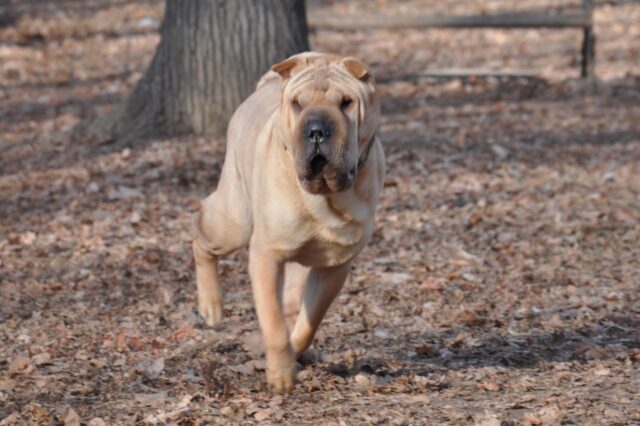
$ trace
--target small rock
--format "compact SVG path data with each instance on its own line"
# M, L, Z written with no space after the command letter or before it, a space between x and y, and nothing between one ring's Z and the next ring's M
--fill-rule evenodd
M62 419L62 424L65 426L80 426L80 418L78 414L71 408L69 408L64 415Z
M321 353L313 348L309 348L300 356L298 360L303 366L315 364L322 360Z
M220 414L224 416L230 417L234 415L235 413L234 409L233 408L229 406L226 406L220 409Z
M374 380L372 380L372 377L368 374L360 372L354 377L355 382L361 386L366 387L370 386L374 384Z
M87 191L91 193L95 193L99 191L100 189L99 185L95 182L91 182L87 187Z
M313 374L311 370L306 369L301 371L297 373L297 379L300 381L305 381L311 379L313 376Z
M445 359L450 358L452 355L453 357L453 352L446 348L442 348L438 350L438 356Z
M387 272L383 274L383 279L387 280L391 284L398 285L405 284L413 279L412 275L406 273L396 272Z
M150 17L144 17L138 21L138 26L142 28L149 28L153 27L157 25L157 21L154 19Z
M33 361L36 366L38 366L49 363L51 356L48 352L44 352L42 353L37 355L33 357Z
M129 222L132 224L137 224L141 222L142 218L141 214L137 211L135 211L130 215L129 220Z
M167 286L163 286L158 288L158 292L160 297L162 301L165 305L170 305L172 302L174 298L174 293L172 289Z
M124 186L120 186L116 189L111 189L107 194L108 199L113 200L127 199L136 198L144 198L144 194L137 189Z
M25 334L19 334L16 340L19 342L24 343L28 343L31 341L31 337L29 335Z
M134 398L136 402L137 402L143 406L159 406L165 403L168 399L166 390L161 392L146 394L134 394Z
M391 336L390 335L386 330L380 329L378 329L374 331L374 336L383 339L387 339Z
M603 367L596 369L594 372L595 375L601 377L606 376L610 374L610 370L606 368Z
M165 366L165 362L164 358L160 357L148 362L144 362L141 364L141 368L144 375L146 377L149 379L154 379L158 377L163 370Z
M101 418L97 417L92 419L87 423L87 426L106 426L106 424L104 420Z
M27 233L21 234L19 238L22 245L31 245L35 241L37 237L35 233L34 232L28 231Z
M107 366L107 362L106 359L102 358L91 358L89 361L90 365L97 368L104 368Z
M491 149L493 152L499 159L503 160L507 158L510 154L510 151L507 149L498 144L491 144Z
M424 376L416 375L413 379L416 385L420 386L421 387L427 387L429 384L429 380L428 378Z

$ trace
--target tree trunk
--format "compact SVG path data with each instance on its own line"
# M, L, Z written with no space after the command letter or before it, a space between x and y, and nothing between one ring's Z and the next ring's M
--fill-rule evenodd
M186 134L218 133L226 129L227 122L236 107L253 91L258 80L273 64L293 54L308 50L307 29L304 0L167 0L165 13L160 32L161 38L150 66L133 91L122 103L104 116L80 125L76 130L76 136L99 143Z

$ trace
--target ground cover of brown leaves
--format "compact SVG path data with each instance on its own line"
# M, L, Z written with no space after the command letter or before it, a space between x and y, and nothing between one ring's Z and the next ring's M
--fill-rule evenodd
M314 48L362 57L387 83L380 85L384 117L380 132L388 158L388 174L374 238L357 262L351 279L328 315L315 344L317 359L302 366L294 395L274 396L265 390L263 365L246 268L246 253L239 253L221 262L226 296L224 325L216 330L205 327L195 314L195 287L189 241L190 214L199 199L214 188L222 164L224 142L207 138L156 139L133 146L85 146L70 140L69 131L76 122L106 110L130 90L153 54L163 4L151 1L11 1L0 25L0 424L250 424L259 422L297 424L640 424L640 26L640 4L624 1L598 3L596 14L598 84L589 85L572 78L578 74L580 31L543 31L445 30L393 32L315 32L311 39ZM463 1L445 2L414 0L403 2L312 2L326 12L371 9L389 13L405 10L466 13L561 6L568 2ZM545 80L396 81L403 72L468 66L535 69Z

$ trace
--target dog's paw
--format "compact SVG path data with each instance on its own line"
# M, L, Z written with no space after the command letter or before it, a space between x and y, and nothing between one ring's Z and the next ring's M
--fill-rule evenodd
M292 369L285 371L281 370L277 371L269 370L267 373L267 380L269 385L271 389L278 393L290 393L293 389L295 381L295 365Z
M268 362L267 369L267 382L270 388L279 393L290 393L294 386L296 375L296 363L292 355L278 360L275 362Z
M208 326L215 326L220 324L222 320L223 316L222 304L213 301L199 300L198 303L198 309L199 313L204 320Z

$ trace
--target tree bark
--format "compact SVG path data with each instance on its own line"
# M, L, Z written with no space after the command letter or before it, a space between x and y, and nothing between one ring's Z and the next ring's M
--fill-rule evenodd
M304 0L167 0L161 31L161 39L149 67L130 95L119 105L104 116L82 124L76 130L76 137L99 143L188 134L218 133L225 130L228 120L237 106L253 91L258 80L273 64L293 54L308 50L307 28Z

